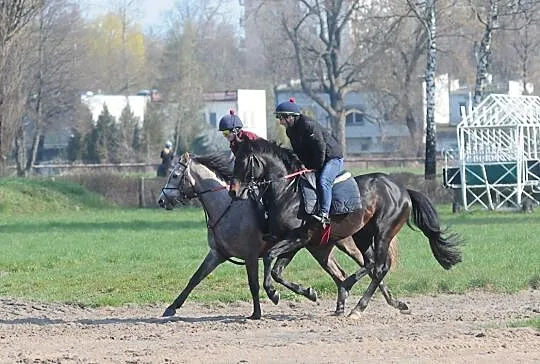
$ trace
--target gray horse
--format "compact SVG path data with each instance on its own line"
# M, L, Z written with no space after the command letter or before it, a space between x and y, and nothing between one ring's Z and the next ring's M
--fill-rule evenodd
M183 203L193 198L198 198L203 206L207 219L209 252L182 292L165 311L163 316L173 316L183 304L192 290L219 265L228 260L234 262L231 258L243 259L247 271L249 286L253 301L253 312L249 319L260 319L261 315L259 292L258 261L268 248L262 238L263 220L260 210L251 199L243 200L232 200L228 194L226 181L233 175L229 152L212 154L208 156L193 156L187 153L183 154L175 165L161 194L158 203L163 208L172 209L179 203ZM345 271L338 264L333 251L333 243L324 245L312 245L305 247L331 277L339 288L347 276ZM350 237L336 242L336 246L348 255L360 265L364 264L362 253ZM313 301L317 300L317 295L311 287L306 288L282 279L278 282L295 292L303 295ZM297 251L278 257L275 265L287 266ZM270 286L266 292L276 305L279 300L279 296ZM343 303L338 302L338 307L343 307Z

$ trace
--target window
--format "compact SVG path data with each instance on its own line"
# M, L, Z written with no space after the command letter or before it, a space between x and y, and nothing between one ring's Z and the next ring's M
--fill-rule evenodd
M351 110L347 112L346 117L346 125L364 125L365 122L363 113L357 110Z
M466 116L467 109L466 106L467 106L465 102L460 102L459 105L460 117L463 118Z

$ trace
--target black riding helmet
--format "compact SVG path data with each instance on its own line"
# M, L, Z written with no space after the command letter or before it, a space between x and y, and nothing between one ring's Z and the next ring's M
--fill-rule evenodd
M242 122L239 117L235 114L234 110L229 110L229 114L225 115L220 119L219 126L219 131L232 130L234 130L241 129L243 126Z

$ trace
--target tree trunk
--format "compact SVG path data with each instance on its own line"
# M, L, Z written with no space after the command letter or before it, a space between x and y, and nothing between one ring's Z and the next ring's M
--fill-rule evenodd
M499 11L498 4L498 0L492 0L490 6L490 10L488 18L485 23L484 33L478 50L477 51L477 67L475 83L475 87L473 103L473 107L475 107L481 102L484 95L484 89L485 89L489 65L489 59L491 55L491 47L493 32Z
M426 2L428 34L428 48L426 72L425 80L426 84L426 118L425 175L425 180L434 180L436 177L436 139L435 116L435 76L437 65L436 38L436 13L435 4L436 0L430 0Z

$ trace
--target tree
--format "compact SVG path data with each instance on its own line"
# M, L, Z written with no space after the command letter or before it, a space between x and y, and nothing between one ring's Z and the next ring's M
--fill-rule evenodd
M73 118L78 94L74 76L75 72L74 64L79 60L78 55L73 46L76 42L77 29L82 21L78 7L67 0L48 0L44 7L40 10L34 25L31 29L34 53L30 53L28 58L32 60L28 74L31 88L28 93L28 104L27 113L31 120L28 130L32 138L30 153L26 158L17 160L17 165L24 170L24 174L28 174L34 165L38 154L40 142L44 139L45 130L57 132L68 127L69 123Z
M165 116L163 104L159 103L148 103L145 111L144 120L141 133L141 152L147 161L153 160L158 157L161 149L165 140L163 124L162 120L165 120Z
M0 176L5 175L9 155L16 133L19 132L26 98L24 80L24 74L26 63L24 62L28 44L26 40L28 26L43 4L43 0L11 0L9 1L0 1Z
M283 8L291 10L282 12L281 23L289 39L293 46L298 74L303 92L316 102L328 113L333 131L341 144L345 146L345 96L350 92L356 90L360 87L362 79L362 67L369 60L378 56L377 52L369 46L374 44L373 39L378 33L372 29L377 29L376 22L372 22L373 28L362 28L357 25L370 20L364 15L378 11L379 4L367 4L362 1L339 0L333 1L318 1L300 0L295 7L288 2L283 2ZM322 94L328 96L328 100Z
M530 0L510 2L506 2L499 0L489 0L487 5L483 2L471 2L471 8L476 18L481 25L482 29L482 36L480 42L476 44L475 52L476 58L476 74L473 106L477 106L483 99L490 75L490 68L492 60L493 42L494 36L501 31L526 31L528 27L534 24L537 20L540 5L534 0ZM523 53L519 54L521 66L524 67L524 73L527 73L527 67L528 61L523 61L529 57ZM529 44L525 47L520 47L521 50L530 49L531 41L527 39L528 34L525 32L523 41ZM526 78L526 74L522 77Z
M424 174L426 180L434 180L436 176L436 142L435 119L435 77L437 66L437 47L436 43L437 27L437 0L426 0L422 3L417 3L407 0L410 7L427 32L427 56L425 76L426 102L426 129L425 162L425 169Z
M114 94L126 94L135 92L146 86L145 68L146 64L145 43L144 36L138 24L130 24L124 12L119 13L110 13L95 19L87 29L84 50L87 56L85 67L85 82L87 89L102 90Z
M125 162L135 159L134 146L138 145L138 141L134 138L138 138L138 129L140 122L139 118L135 117L128 103L124 109L123 109L118 121L117 127L118 131L118 138L116 142L118 146L117 153L112 154L116 157L115 162Z

